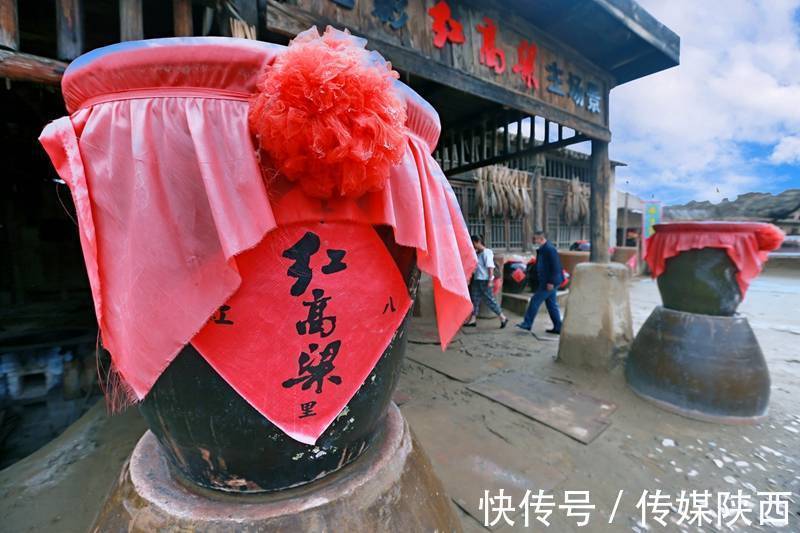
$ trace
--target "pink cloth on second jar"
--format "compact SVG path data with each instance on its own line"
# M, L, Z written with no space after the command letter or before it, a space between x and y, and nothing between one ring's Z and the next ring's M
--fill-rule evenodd
M247 122L249 96L254 91L258 72L284 48L259 42L212 38L189 38L120 44L88 54L74 63L65 74L62 86L70 115L47 125L40 139L62 179L70 186L79 221L81 242L103 340L133 397L141 400L176 355L241 284L235 256L256 245L275 227L293 222L346 220L393 227L396 242L416 249L419 268L433 277L438 326L443 347L448 343L472 309L465 281L475 266L475 255L456 198L441 170L431 156L440 132L438 117L429 105L404 85L397 84L408 104L409 141L402 162L393 171L387 188L355 200L316 201L284 181L265 188ZM202 56L203 68L195 66Z
M666 260L685 251L707 248L715 248L724 249L737 270L737 282L743 299L751 281L760 273L770 251L779 248L784 238L783 232L773 224L759 223L714 222L676 222L655 225L655 232L647 241L645 259L650 269L652 277L657 278L666 270Z

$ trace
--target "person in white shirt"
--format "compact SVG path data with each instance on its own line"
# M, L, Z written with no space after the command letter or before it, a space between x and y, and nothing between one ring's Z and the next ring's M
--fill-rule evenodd
M476 321L481 301L485 300L488 306L500 319L500 328L502 329L507 325L508 319L503 313L492 293L492 284L495 268L493 251L486 247L481 236L473 234L471 238L477 255L477 263L470 286L470 293L473 305L473 311L471 317L464 325L466 327L475 327L478 321Z

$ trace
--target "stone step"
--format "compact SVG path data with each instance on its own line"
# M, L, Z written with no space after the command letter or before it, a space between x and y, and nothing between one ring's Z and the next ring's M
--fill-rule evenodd
M513 293L503 292L501 304L504 309L519 315L524 315L529 301L533 293L527 291L522 293ZM569 291L568 289L563 291L558 291L557 295L557 299L559 307L563 316L566 308L567 298ZM546 305L540 307L539 313L546 313Z

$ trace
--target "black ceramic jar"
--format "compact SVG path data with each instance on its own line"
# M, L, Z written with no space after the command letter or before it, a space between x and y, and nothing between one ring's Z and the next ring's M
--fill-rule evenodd
M212 489L235 492L258 492L278 490L307 483L333 472L353 461L370 446L386 413L399 377L406 346L407 316L395 333L390 343L364 383L339 415L312 447L292 439L247 403L203 358L191 345L186 346L163 373L139 406L150 428L164 448L172 464L183 477L198 485ZM411 299L415 297L419 277L414 250L396 245L389 230L376 228L405 279Z

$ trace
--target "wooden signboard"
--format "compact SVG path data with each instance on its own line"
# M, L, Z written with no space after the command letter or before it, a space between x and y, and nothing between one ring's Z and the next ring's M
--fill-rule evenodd
M267 1L267 26L269 30L291 36L316 24L321 31L327 24L369 39L368 47L379 51L398 68L414 74L562 124L597 139L608 140L608 93L614 82L610 76L572 50L556 41L517 16L497 11L496 4L488 2L475 6L459 1L425 0L290 0L285 2Z

